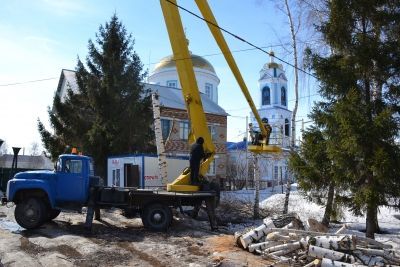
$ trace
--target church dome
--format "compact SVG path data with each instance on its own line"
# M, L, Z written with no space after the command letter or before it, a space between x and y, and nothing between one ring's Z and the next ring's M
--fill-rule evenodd
M209 61L208 61L202 57L194 54L191 54L192 63L194 68L197 68L209 71L215 74L216 74L214 68ZM176 67L175 61L173 58L173 54L162 59L161 60L155 67L154 72L159 72L165 69L174 67L175 69Z

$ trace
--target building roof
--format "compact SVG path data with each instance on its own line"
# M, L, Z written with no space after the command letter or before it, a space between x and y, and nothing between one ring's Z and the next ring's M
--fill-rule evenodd
M18 157L18 161L17 168L22 169L29 169L33 170L38 169L36 170L47 169L53 169L54 166L51 160L43 155L36 156L26 155L19 155ZM11 168L13 160L13 155L11 154L3 154L5 155L0 155L0 167L3 168Z
M247 141L243 141L239 142L227 142L226 145L228 151L242 150L246 150L247 148Z
M212 67L211 63L202 57L194 54L191 54L191 56L193 67L206 70L211 72L215 74L216 73L213 66ZM176 68L176 64L172 54L169 56L165 57L162 59L160 61L155 67L154 71L152 72L158 72L165 69L170 68Z
M181 89L151 84L144 83L145 89L149 89L154 92L158 92L160 99L160 105L164 107L187 110L183 99L182 91ZM62 98L66 92L66 86L69 84L74 92L78 91L76 80L76 73L75 71L63 69L60 78L57 90L57 94ZM200 92L202 103L205 113L214 114L224 116L228 116L224 109L210 99L204 94Z
M185 101L184 103L183 97L182 90L178 88L169 87L152 84L145 83L145 89L149 89L153 92L157 92L159 94L160 104L162 106L170 108L180 109L186 110ZM225 112L225 110L217 104L211 100L208 96L203 93L200 93L201 98L204 111L206 113L224 116L228 116L229 114Z
M78 86L76 80L76 72L72 70L64 69L62 69L60 76L59 82L57 88L56 94L57 94L61 97L63 97L66 91L66 89L69 87L64 86L63 87L64 83L68 86L69 85L74 92L77 92L78 88Z

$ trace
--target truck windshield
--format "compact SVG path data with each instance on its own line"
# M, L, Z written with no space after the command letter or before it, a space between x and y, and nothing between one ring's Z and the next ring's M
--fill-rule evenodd
M65 159L65 166L64 171L68 173L75 173L77 174L82 172L82 161L80 160L71 159L67 159L66 161Z

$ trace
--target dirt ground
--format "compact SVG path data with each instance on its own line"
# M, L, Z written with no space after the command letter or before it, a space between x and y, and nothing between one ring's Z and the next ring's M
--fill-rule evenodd
M233 234L225 228L214 232L209 230L208 222L194 220L188 217L180 215L174 216L174 222L169 231L161 233L152 232L145 230L139 218L129 219L122 216L120 210L102 211L102 221L95 221L91 233L84 229L85 214L63 212L52 222L46 224L39 229L33 230L25 230L17 225L14 218L14 208L9 208L2 206L0 210L0 266L77 266L154 266L158 267L169 266L268 266L270 263L235 246Z

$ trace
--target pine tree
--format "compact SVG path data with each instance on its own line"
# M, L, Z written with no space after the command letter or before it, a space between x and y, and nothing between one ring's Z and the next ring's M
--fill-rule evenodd
M86 67L78 57L76 72L76 78L78 89L76 93L69 87L66 98L62 100L56 94L53 104L53 108L48 111L54 134L45 129L42 123L38 121L38 129L45 147L51 154L53 158L66 151L71 146L77 147L86 154L90 155L96 160L96 174L106 177L106 160L109 155L115 154L141 152L154 152L152 125L151 97L148 91L144 90L142 82L145 76L142 63L133 48L134 41L131 35L127 33L125 28L115 15L103 26L99 26L99 31L96 35L96 43L89 39L88 46L89 51L86 61Z
M400 27L400 8L397 0L368 0L364 1L342 0L333 0L328 2L329 17L319 28L326 42L332 48L332 53L326 57L310 54L311 64L321 83L320 93L326 99L318 103L311 116L317 125L325 131L328 137L326 144L327 153L337 171L344 174L340 182L348 185L352 209L366 213L366 236L374 238L374 233L379 231L377 216L379 206L388 204L390 197L400 197L400 150L396 141L399 131L399 123L398 119L400 90L400 56L399 37Z
M331 216L333 213L333 203L335 192L335 177L338 173L334 169L326 149L326 145L327 141L326 136L318 127L314 126L305 131L302 144L298 152L292 152L289 158L289 167L295 175L300 188L304 191L310 193L312 197L317 197L320 203L321 201L326 198L325 210L324 215L322 220L322 224L329 226Z

